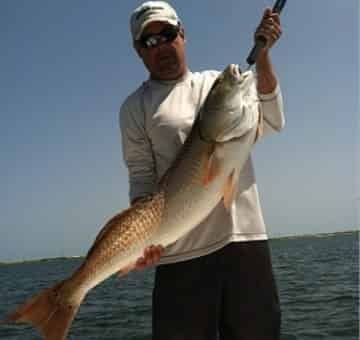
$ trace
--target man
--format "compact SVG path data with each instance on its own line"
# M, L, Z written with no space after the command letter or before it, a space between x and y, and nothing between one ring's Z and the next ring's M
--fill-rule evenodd
M219 204L205 220L187 235L165 250L159 245L150 246L134 267L141 269L153 264L157 264L153 297L153 340L238 340L280 339L280 310L278 296L272 270L270 254L251 159L249 159L240 176L239 190L230 214L225 212L223 204ZM171 164L190 130L195 117L219 72L215 71L191 72L187 66L185 52L185 32L177 13L167 2L153 1L142 4L132 13L130 24L134 47L149 72L150 78L125 100L120 111L120 121L124 159L129 170L130 198L132 203L154 191L158 181ZM260 53L256 63L258 97L264 120L264 133L282 129L284 121L280 88L269 55L269 50L281 35L279 16L267 8L255 35L266 37L267 44Z

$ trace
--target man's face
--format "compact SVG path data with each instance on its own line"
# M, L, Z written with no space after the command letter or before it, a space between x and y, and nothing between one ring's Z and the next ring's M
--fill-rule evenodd
M146 67L151 74L151 78L159 80L175 80L182 76L186 72L185 49L185 41L183 28L182 30L181 28L176 38L172 41L161 43L154 47L145 48L137 41L134 42L134 46L138 54L143 61ZM158 34L168 27L170 24L163 22L152 22L147 25L142 34L142 36L148 36L152 34Z

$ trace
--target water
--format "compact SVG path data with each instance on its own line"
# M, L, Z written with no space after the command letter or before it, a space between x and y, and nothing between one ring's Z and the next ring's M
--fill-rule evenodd
M358 291L359 266L358 257L358 233L352 233L271 240L273 262L282 304L283 318L283 331L282 340L317 340L321 339L334 340L355 340L359 337ZM111 278L90 292L82 306L71 328L68 339L85 340L151 340L151 293L153 278L153 269L137 273L132 273L123 279ZM64 278L81 263L81 259L54 259L50 260L15 264L0 265L0 320L16 306L38 291ZM0 339L19 340L34 340L40 338L31 327L26 325L0 325Z

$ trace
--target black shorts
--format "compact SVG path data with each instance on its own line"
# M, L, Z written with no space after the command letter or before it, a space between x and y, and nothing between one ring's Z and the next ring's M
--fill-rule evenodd
M273 274L269 247L267 241L251 241L249 242L234 242L211 254L192 260L166 265L159 265L156 271L155 282L153 294L153 340L263 340L278 340L280 336L280 327L281 315L278 294Z

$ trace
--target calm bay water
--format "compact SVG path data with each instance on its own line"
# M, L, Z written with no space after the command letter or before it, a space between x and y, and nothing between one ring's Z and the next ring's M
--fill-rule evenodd
M271 240L273 262L282 304L283 318L283 333L282 340L317 340L321 339L334 340L357 340L359 335L359 294L358 290L359 276L359 233L350 233ZM151 340L151 293L153 278L153 269L138 273L133 273L121 279L111 278L90 292L82 306L71 328L68 339L85 340ZM44 261L0 265L0 320L17 305L23 302L33 294L70 274L81 263L82 259L53 259ZM0 339L19 340L34 340L40 338L30 326L16 325L0 325Z

